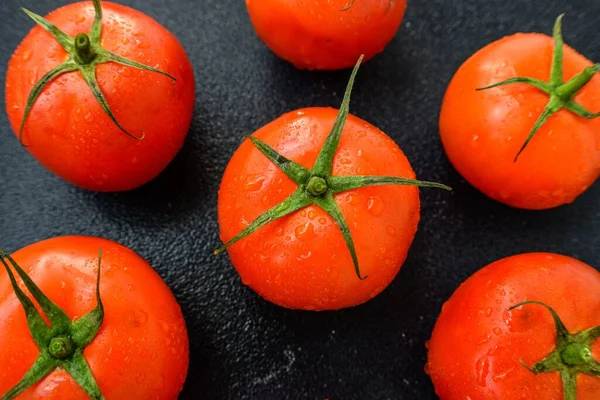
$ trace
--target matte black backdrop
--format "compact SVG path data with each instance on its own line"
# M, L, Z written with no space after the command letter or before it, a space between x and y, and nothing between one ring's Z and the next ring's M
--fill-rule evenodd
M421 190L422 220L408 259L394 282L381 295L365 305L344 311L319 313L290 311L267 303L242 285L227 256L215 257L210 252L219 244L216 207L217 192L223 170L243 137L283 113L304 106L339 106L349 72L301 72L272 55L254 34L242 0L118 0L152 16L178 36L193 62L197 84L197 103L192 128L183 150L159 178L136 191L118 194L90 193L69 185L40 167L14 137L4 112L0 113L0 246L10 252L41 239L66 234L98 235L121 242L147 259L171 287L180 302L187 321L191 343L191 366L182 399L436 399L431 384L423 369L426 358L425 344L443 303L466 277L494 260L520 252L551 251L574 256L598 268L600 264L600 187L598 183L571 205L544 212L529 212L508 208L483 196L461 179L443 153L437 130L438 112L446 85L462 61L485 44L517 31L550 32L557 14L567 11L564 25L566 41L592 59L600 61L598 30L600 2L585 0L412 0L401 29L384 53L361 67L350 111L381 128L400 144L420 178L444 182L455 188L451 194L437 190ZM0 5L0 74L3 80L10 54L34 24L18 9L22 5L42 15L67 3L63 0L1 0Z

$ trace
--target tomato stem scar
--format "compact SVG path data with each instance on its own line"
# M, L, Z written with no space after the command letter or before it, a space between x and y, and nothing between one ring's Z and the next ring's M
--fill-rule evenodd
M521 360L521 363L530 371L534 374L552 372L559 372L562 380L564 396L564 400L575 400L577 388L577 374L583 374L596 377L600 377L600 363L593 358L590 345L600 338L600 326L589 329L573 334L569 332L556 311L549 306L541 302L535 301L525 301L514 306L508 309L511 311L519 307L532 304L544 307L551 313L554 321L557 333L557 343L555 349L547 356L542 360L530 367Z
M106 63L115 63L164 75L175 82L176 78L170 74L115 54L101 47L102 21L102 11L100 0L92 0L95 11L95 17L89 34L81 33L74 38L64 32L44 18L26 9L21 9L40 26L55 38L68 54L67 60L63 63L56 66L42 77L33 87L28 97L19 130L19 141L25 147L23 139L25 124L33 106L47 85L63 74L71 72L79 72L103 110L120 130L132 138L140 140L144 138L144 132L137 136L129 132L118 122L102 92L96 77L96 70L98 65Z
M538 131L548 120L551 117L561 109L565 109L575 114L580 117L588 119L593 119L600 116L600 112L593 113L587 110L573 99L590 81L600 70L600 63L586 68L580 73L567 82L564 82L563 62L564 42L562 34L562 20L565 14L560 14L556 20L553 30L554 50L549 82L545 82L534 78L517 76L476 90L481 91L517 83L524 84L535 87L549 96L549 100L546 107L535 123L524 143L515 157L514 162L516 162L521 154L525 149Z
M27 274L8 253L0 250L0 261L7 271L12 288L25 311L28 327L31 335L40 350L38 357L33 365L17 384L1 397L2 400L9 400L13 399L58 368L66 370L93 400L100 400L104 398L95 380L92 372L83 354L84 349L93 341L101 327L104 317L104 310L100 295L100 277L102 250L100 248L98 258L98 267L96 285L96 307L86 315L74 321L69 318L64 311L45 295ZM12 269L16 271L31 295L37 302L49 321L51 326L48 326L33 302L18 285Z
M268 210L258 217L241 232L214 252L215 255L221 254L230 246L246 237L267 224L311 205L316 205L328 213L338 226L351 256L357 277L361 280L367 278L361 274L354 244L348 225L334 197L338 193L369 186L390 185L405 185L425 187L432 187L451 190L448 186L437 183L390 176L332 176L334 159L349 112L350 99L355 78L363 58L362 54L353 70L345 92L343 101L333 126L313 166L310 170L278 153L275 149L253 136L247 137L255 147L292 180L298 187L296 191L281 203Z

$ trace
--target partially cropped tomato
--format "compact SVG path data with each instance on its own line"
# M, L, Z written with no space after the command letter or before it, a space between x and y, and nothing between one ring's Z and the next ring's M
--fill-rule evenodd
M463 283L443 307L429 343L427 370L441 400L595 400L600 398L600 318L600 273L591 267L571 257L547 253L529 253L502 259L482 269Z
M185 323L180 309L170 290L148 263L128 248L108 240L90 237L70 236L46 240L21 249L11 256L0 251L0 298L0 397L7 399L79 400L88 398L109 400L138 399L175 400L181 391L188 369L188 341ZM27 301L28 297L40 305L41 316ZM19 283L19 299L9 277ZM31 317L26 319L24 307ZM27 287L26 295L21 289Z
M305 69L331 70L352 67L360 55L364 54L367 60L384 50L385 46L392 40L402 21L407 5L405 0L246 0L248 12L258 35L276 55L290 62L298 68Z
M600 68L568 46L563 44L560 16L555 25L554 40L546 35L531 33L510 36L484 47L462 65L450 83L443 102L440 119L441 138L449 159L461 175L479 190L492 198L511 206L527 209L547 209L571 202L593 184L600 174L600 119L595 119L600 108L600 76L596 75Z
M376 127L348 113L348 105L353 76L340 111L329 108L307 108L285 114L257 131L235 153L226 169L220 188L218 206L221 238L226 244L219 252L227 248L232 261L244 282L269 301L290 308L310 310L338 309L360 304L377 295L392 281L406 257L419 221L419 196L417 186L445 186L412 180L415 175L407 158L393 141Z
M99 0L69 4L48 14L47 19L26 11L38 24L18 46L9 63L6 79L6 106L11 126L25 147L43 166L64 179L83 188L100 191L121 191L136 188L157 176L174 157L182 146L190 125L194 104L194 79L191 64L182 46L174 36L152 18L128 7L108 2L101 9Z

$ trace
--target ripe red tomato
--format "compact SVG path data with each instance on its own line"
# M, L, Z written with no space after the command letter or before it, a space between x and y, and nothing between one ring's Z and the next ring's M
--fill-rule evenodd
M588 400L598 399L600 392L600 365L593 358L600 359L600 273L586 264L566 256L546 253L529 253L502 259L480 270L461 285L443 307L429 343L428 370L440 400L554 400L567 399ZM566 327L562 330L557 327L549 310L538 304L526 304L509 310L523 301L538 301L554 309ZM555 367L567 374L573 374L566 384L561 381L561 375ZM596 328L581 335L574 341L573 334L590 328ZM568 347L569 342L585 339L583 344ZM564 386L570 390L568 395L563 390ZM569 339L561 344L561 337ZM527 369L532 367L536 373ZM574 359L574 355L583 360Z
M14 253L13 257L40 289L72 319L79 320L96 306L96 285L99 247L103 252L101 260L100 295L104 308L104 319L97 334L82 353L103 396L108 400L135 399L176 399L182 388L188 368L188 341L185 323L180 309L170 290L144 259L122 245L99 238L70 236L54 238L33 244ZM4 267L0 263L0 367L0 396L15 386L33 365L41 351L30 333L23 309L12 288ZM20 395L17 399L71 400L88 398L85 392L64 369L55 369Z
M305 69L331 70L352 67L360 55L364 53L366 61L382 51L385 46L390 42L401 24L406 8L406 0L367 1L339 0L245 0L251 20L258 35L276 55L290 62L298 68Z
M106 61L105 53L88 62L80 62L70 56L55 38L39 26L32 29L16 50L9 63L6 80L6 104L9 120L18 137L28 98L34 86L47 73L65 61L87 70L92 79L96 70L98 86L121 129L107 114L91 91L80 70L64 73L49 82L35 102L24 124L21 141L41 164L64 179L83 188L100 191L122 191L137 187L156 177L168 164L182 146L190 125L194 104L194 79L191 64L182 46L174 36L154 20L142 13L124 6L107 2L104 6L101 27L101 48L133 61L165 72L175 77L176 81L159 73ZM100 54L101 50L95 44L90 31L95 14L92 2L80 2L67 5L50 13L46 18L70 36L89 32L93 50ZM125 132L144 139L138 140L128 136ZM73 38L65 41L72 47Z
M364 280L357 279L348 249L337 225L325 211L314 205L269 224L230 247L228 251L233 264L244 282L266 299L285 307L309 310L339 309L360 304L377 295L392 281L406 257L420 218L418 188L405 186L380 186L362 188L336 195L336 201L347 221L355 244L362 274L369 277ZM246 140L234 154L225 172L220 188L218 210L222 241L227 242L265 211L280 203L296 190L296 185L251 143ZM411 178L416 177L409 162L399 148L388 136L372 125L350 114L333 164L333 175L388 175ZM280 153L308 168L312 167L336 118L337 110L330 108L307 108L285 114L257 131L253 135L271 146Z
M592 63L569 46L562 46L559 18L555 32L555 49L564 51L561 70L547 82L553 61L553 39L545 35L532 33L510 36L484 47L463 64L450 83L443 102L440 119L441 139L450 160L461 175L479 190L492 198L511 206L528 209L545 209L571 202L593 184L600 174L600 120L591 112L600 111L600 76L594 76L599 66L592 68ZM525 83L510 84L483 90L475 90L516 77L534 78L544 90ZM525 149L521 149L537 122L549 107L553 112L557 106L563 107L554 113L542 124ZM586 76L581 89L563 84L583 71Z

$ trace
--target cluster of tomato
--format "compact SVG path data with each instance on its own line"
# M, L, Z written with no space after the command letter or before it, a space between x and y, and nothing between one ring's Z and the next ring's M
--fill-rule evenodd
M278 55L302 69L341 69L355 65L340 109L308 108L287 113L253 133L233 155L222 180L218 207L221 237L230 256L243 281L266 299L285 307L308 310L331 310L358 305L377 295L394 279L406 257L420 219L419 187L450 189L441 184L416 180L411 165L396 143L373 125L349 114L350 93L360 63L383 50L400 25L406 8L405 0L371 2L347 0L245 0L258 35ZM73 184L95 191L120 191L134 189L157 176L179 151L189 128L194 104L194 79L191 64L178 40L150 17L124 6L96 1L63 6L44 18L26 10L37 24L14 53L7 72L6 102L9 119L18 138L42 165ZM144 260L125 247L100 238L60 237L28 246L12 255L0 252L6 274L0 275L0 393L3 399L103 399L176 399L187 375L188 339L182 312L168 287ZM600 68L563 43L560 16L551 36L521 33L492 43L475 54L457 72L446 93L440 116L441 139L452 164L470 183L494 199L522 209L545 209L572 202L600 176L600 118L592 111L600 109ZM485 267L466 281L443 307L429 345L428 371L441 399L599 399L600 391L600 272L576 260L555 254L532 253L509 257Z

